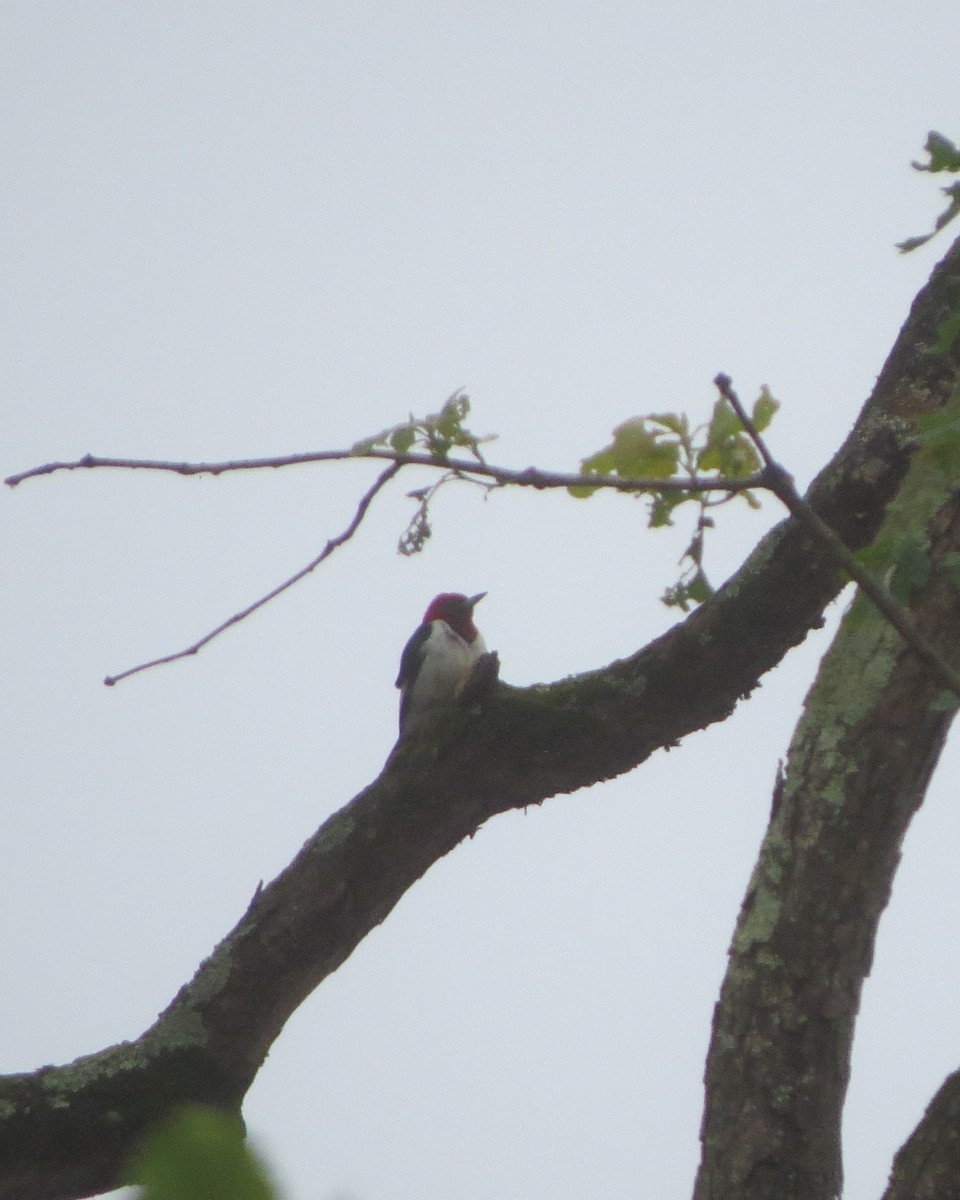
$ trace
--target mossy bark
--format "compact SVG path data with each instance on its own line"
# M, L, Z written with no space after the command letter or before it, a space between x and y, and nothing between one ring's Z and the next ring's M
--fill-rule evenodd
M888 900L906 828L922 801L953 715L945 709L942 686L862 596L852 606L822 664L792 741L767 832L731 945L729 967L716 1010L707 1067L702 1159L695 1200L831 1200L842 1192L841 1113L848 1078L852 1038L863 982L870 969L878 921ZM952 665L960 662L960 600L954 563L960 547L960 507L955 486L931 450L920 448L879 535L892 544L909 539L931 572L908 604L917 627ZM898 388L906 405L926 408L930 399L916 377L906 376ZM943 301L960 309L960 291L948 261ZM900 351L906 364L925 353L924 337ZM960 414L960 395L933 391ZM960 1174L954 1174L952 1187L942 1194L960 1194ZM913 337L909 324L901 340Z

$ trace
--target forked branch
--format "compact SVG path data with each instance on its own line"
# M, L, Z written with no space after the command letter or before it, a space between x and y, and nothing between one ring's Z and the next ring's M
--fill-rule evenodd
M244 619L289 588L310 573L356 533L374 498L399 471L400 465L393 463L385 469L361 499L353 517L342 533L327 542L322 552L301 569L263 596L226 620L185 649L143 663L112 676L106 676L103 682L107 686L113 686L121 680L152 667L173 662L194 655L216 637Z
M944 686L960 699L960 675L948 664L919 630L907 612L886 588L865 569L831 527L823 521L798 492L791 476L773 457L762 436L756 429L733 388L730 376L718 373L714 382L721 394L731 406L756 447L763 461L766 478L765 486L781 501L788 510L831 554L836 562L858 585L884 617L901 635L918 657L928 665Z

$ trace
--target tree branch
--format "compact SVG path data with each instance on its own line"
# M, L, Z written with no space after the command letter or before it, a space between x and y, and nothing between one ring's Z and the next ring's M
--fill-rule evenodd
M531 487L539 490L581 488L609 489L630 493L653 491L685 492L690 491L710 491L734 494L770 486L763 471L744 478L719 478L715 476L693 476L677 478L601 476L594 474L554 472L535 468L513 469L476 461L421 453L404 453L376 448L368 450L333 450L209 463L180 462L104 457L88 454L77 460L51 462L7 477L4 482L12 489L27 480L61 471L109 468L165 472L188 476L268 469L323 462L372 459L391 462L398 467L417 466L454 471L461 475L491 479L499 485Z
M907 826L922 802L954 715L937 706L940 681L900 638L883 615L868 609L859 620L846 620L823 661L789 751L783 785L733 937L728 971L716 1010L707 1067L702 1161L694 1200L834 1200L842 1191L840 1118L849 1075L850 1052L863 982L870 969L879 919L889 897ZM911 602L919 627L957 653L956 587L948 572L935 567L930 580ZM950 496L935 518L935 565L960 550L960 501ZM902 1196L947 1194L906 1190Z
M824 659L791 745L765 840L745 898L730 952L730 963L718 1003L707 1065L702 1158L694 1200L832 1200L841 1193L840 1116L848 1079L852 1037L864 978L870 969L878 922L889 897L905 831L922 800L953 716L938 703L941 674L899 637L892 621L858 601ZM957 589L949 568L960 547L960 503L953 482L920 447L879 537L911 535L923 543L931 566L927 581L912 594L910 623L924 640L960 654L956 617ZM960 248L957 242L918 299L874 391L891 419L911 420L921 408L960 410L955 386L960 360L930 353L937 340L937 326L960 286ZM946 1086L895 1164L902 1185L891 1186L891 1198L940 1195L948 1164L957 1162L955 1129L943 1123L956 1110L957 1087ZM808 499L811 509L851 551L842 513ZM792 520L835 562L840 556L798 506ZM872 420L866 412L851 436L856 439Z
M943 658L917 628L907 612L883 586L866 571L830 526L825 523L799 494L789 473L775 460L734 390L729 376L719 373L713 381L723 397L728 401L759 452L765 465L766 485L781 501L791 514L806 526L830 552L836 562L858 585L879 611L934 673L943 685L960 699L960 676Z
M362 522L374 498L382 489L401 469L399 464L393 463L385 469L362 497L352 519L342 533L327 542L322 552L296 573L248 606L232 616L185 649L143 663L104 679L105 686L113 686L121 680L153 667L173 662L193 655L219 635L244 619L302 579L329 557L334 551L352 538Z
M662 747L727 716L758 679L813 627L845 581L831 556L793 516L767 535L742 569L708 602L642 651L608 667L548 686L518 689L499 684L493 694L456 711L424 742L413 738L396 748L380 777L318 831L288 868L256 896L247 913L143 1038L60 1067L0 1079L0 1200L63 1200L105 1190L119 1182L129 1149L143 1130L179 1102L200 1101L237 1109L270 1045L302 999L341 963L427 868L497 812L521 808L625 772ZM945 283L941 272L921 297L852 435L808 493L810 506L854 550L871 542L911 460L910 416L939 407L953 384L945 364L918 349L933 343L932 314Z
M199 475L282 467L308 463L357 459L385 460L390 464L367 494L360 501L356 515L344 535L328 543L323 552L301 570L185 648L145 662L103 679L106 687L146 670L193 656L215 638L244 619L310 573L356 532L374 495L405 466L424 466L443 470L446 474L434 488L454 477L475 482L493 480L482 485L488 488L511 485L540 489L605 488L628 493L655 491L681 493L700 491L720 491L731 495L768 486L766 470L736 480L713 476L660 479L542 471L532 467L520 471L490 465L480 458L468 460L426 453L406 453L372 448L363 450L329 451L214 463L197 463L96 457L89 454L76 461L49 463L7 478L5 483L13 488L25 480L63 470L114 468L168 472L183 475Z
M960 1139L956 1136L960 1123L960 1071L956 1071L947 1078L929 1105L919 1125L895 1157L889 1185L881 1200L938 1200L955 1195L960 1174Z

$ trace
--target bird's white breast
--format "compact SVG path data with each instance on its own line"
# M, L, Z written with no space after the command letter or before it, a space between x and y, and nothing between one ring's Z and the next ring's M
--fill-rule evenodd
M461 683L465 680L477 659L486 651L482 636L478 633L473 642L468 642L457 633L443 620L432 621L430 634L425 643L422 664L414 686L414 703L431 703L442 702L452 699Z

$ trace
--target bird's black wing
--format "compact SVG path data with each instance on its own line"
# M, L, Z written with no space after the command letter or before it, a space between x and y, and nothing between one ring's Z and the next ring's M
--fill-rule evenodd
M410 637L402 652L399 671L395 686L402 689L412 683L418 672L424 653L424 646L430 635L431 626L425 623L420 625Z
M431 625L423 622L411 636L403 649L396 685L401 690L399 721L401 732L404 726L412 686L420 669L425 651L425 646L431 632Z

